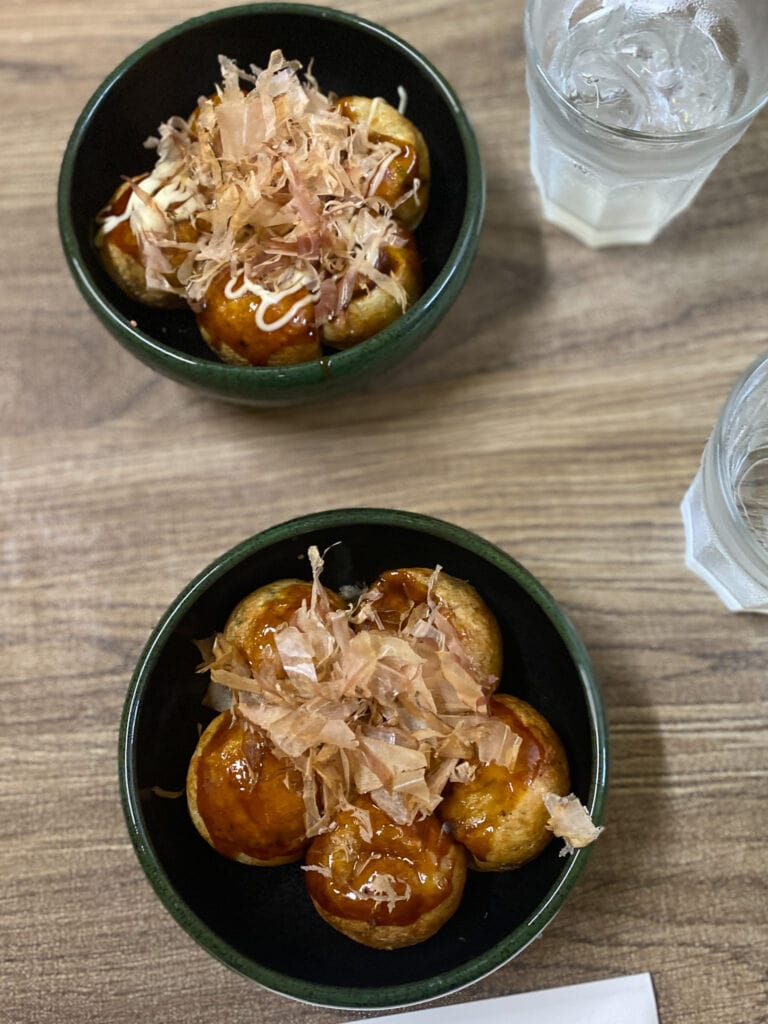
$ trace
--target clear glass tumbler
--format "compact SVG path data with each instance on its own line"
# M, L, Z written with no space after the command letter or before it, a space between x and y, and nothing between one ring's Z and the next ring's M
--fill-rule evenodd
M541 195L544 217L591 247L650 243L674 217L687 208L723 155L736 144L768 98L768 0L527 0L525 18L532 173Z
M730 610L768 613L768 353L753 364L732 390L704 450L700 467L681 505L686 537L686 564L711 586Z

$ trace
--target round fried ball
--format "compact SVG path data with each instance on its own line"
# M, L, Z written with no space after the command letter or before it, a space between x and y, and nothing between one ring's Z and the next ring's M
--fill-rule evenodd
M202 734L189 764L186 786L187 802L191 818L201 836L219 853L233 860L250 865L267 866L282 864L299 859L306 846L302 776L289 762L275 754L265 736L237 712L226 711L214 719Z
M327 923L356 942L378 949L394 949L416 944L432 936L454 913L460 902L466 879L466 852L447 834L434 814L407 826L396 824L368 798L360 798L355 805L356 810L344 810L336 816L334 829L313 839L307 851L305 876L308 892L316 909Z
M309 607L312 593L312 584L304 580L290 578L279 580L262 586L242 599L231 612L224 627L223 636L244 655L253 670L257 670L265 656L271 657L274 651L274 635L277 628L287 621L305 602ZM325 592L332 608L339 609L345 607L345 601L337 594L325 587Z
M140 245L128 219L122 219L107 232L101 228L96 234L95 243L104 267L112 279L124 293L140 303L157 308L180 308L186 305L185 299L174 291L149 286L142 258ZM118 217L125 213L132 191L132 182L123 182L99 215L99 221L103 223L107 218ZM185 243L194 242L198 236L197 230L189 220L179 220L171 224L171 241ZM172 267L178 268L186 256L186 249L170 246L164 248L164 253ZM176 288L179 283L173 270L167 276L170 286ZM131 180L134 185L139 185L148 175L142 175Z
M422 134L410 120L381 98L373 99L361 96L346 96L336 101L336 109L354 122L367 124L370 142L387 141L399 147L399 151L387 164L374 192L392 206L394 218L411 231L420 223L427 209L431 176L429 151ZM414 195L404 199L416 184L417 188Z
M514 767L510 769L496 764L479 765L472 781L450 783L437 812L454 837L465 846L473 858L474 866L481 870L507 870L519 867L542 852L553 836L546 826L549 816L542 797L550 791L564 797L570 790L569 771L565 751L559 738L545 718L524 700L505 694L496 694L491 700L491 713L506 722L522 741Z
M208 287L196 318L203 339L223 361L234 365L275 366L296 364L317 359L322 354L315 320L314 302L304 287L278 294L275 302L262 288L251 289L243 287L243 270L234 276L226 266L214 278Z
M432 591L432 596L438 607L454 628L471 663L478 674L498 680L502 671L503 648L501 632L496 618L473 586L465 581L440 572ZM369 590L381 593L372 603L384 627L396 631L414 608L426 602L429 581L434 571L423 566L384 571Z
M322 339L328 346L338 349L347 349L373 336L400 317L404 310L397 298L382 288L364 280L356 289L348 305L322 326ZM405 308L409 308L422 292L422 275L421 264L414 238L402 228L399 233L401 244L384 246L379 255L377 269L398 282L405 294Z

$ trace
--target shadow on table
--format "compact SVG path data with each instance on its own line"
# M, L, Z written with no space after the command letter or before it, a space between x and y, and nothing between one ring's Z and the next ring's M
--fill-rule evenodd
M590 868L590 875L607 906L622 898L621 893L636 888L639 879L649 879L657 867L663 866L665 849L674 839L675 827L670 818L668 785L669 771L660 715L649 680L638 676L631 660L624 661L628 651L595 650L593 645L591 656L603 688L609 725L610 755L609 783L605 819L606 831L600 841Z
M409 387L438 380L462 379L470 374L494 371L517 362L522 342L515 328L521 315L537 298L546 285L546 271L538 209L527 207L527 193L515 180L494 178L488 184L485 220L475 262L461 294L443 321L410 361L388 377L387 385L407 380Z

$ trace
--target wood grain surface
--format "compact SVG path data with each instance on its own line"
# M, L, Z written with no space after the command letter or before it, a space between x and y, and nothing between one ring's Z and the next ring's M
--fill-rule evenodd
M766 838L768 621L756 616L734 616L685 568L679 504L731 383L768 342L768 114L763 114L711 177L694 206L653 246L594 253L543 222L529 169L520 0L339 2L338 6L382 22L424 52L450 79L476 127L488 176L487 216L475 268L453 309L418 354L366 391L330 404L265 412L214 403L152 373L113 342L88 310L68 275L56 233L55 190L62 149L82 105L113 66L144 40L188 16L226 4L208 0L5 0L0 11L0 214L2 222L0 405L0 629L2 640L0 817L0 1019L27 1024L158 1021L334 1024L355 1015L298 1004L262 990L212 960L178 927L153 894L130 847L119 804L116 765L117 726L131 670L157 617L186 582L216 555L266 526L309 511L348 505L384 505L426 512L473 529L520 559L564 605L590 651L604 690L612 736L612 777L606 831L572 897L545 934L518 959L451 1001L470 1000L647 970L654 976L662 1024L746 1024L768 1020Z

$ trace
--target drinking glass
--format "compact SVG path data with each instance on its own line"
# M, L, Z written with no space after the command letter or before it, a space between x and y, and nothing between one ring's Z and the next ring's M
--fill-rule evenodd
M525 19L532 173L541 195L544 217L591 247L650 243L675 216L687 208L723 155L736 144L768 98L768 0L527 0Z
M768 353L756 361L734 387L724 406L703 453L700 467L681 505L686 537L686 564L713 588L727 607L733 611L768 612Z

